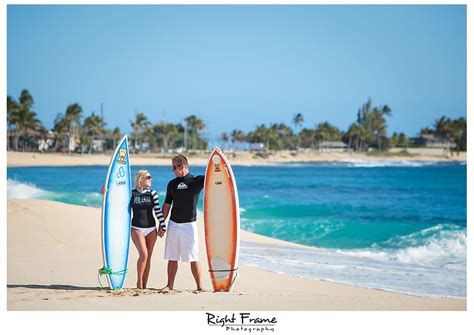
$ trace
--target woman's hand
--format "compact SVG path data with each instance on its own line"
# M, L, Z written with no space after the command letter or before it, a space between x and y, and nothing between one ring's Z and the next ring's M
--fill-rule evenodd
M101 193L104 194L108 191L107 190L105 186L102 186Z

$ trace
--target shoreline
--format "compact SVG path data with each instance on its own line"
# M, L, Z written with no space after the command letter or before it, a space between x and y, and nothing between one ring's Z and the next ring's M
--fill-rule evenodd
M294 153L286 151L272 153L267 157L261 157L254 153L246 152L231 152L225 151L227 158L231 161L233 166L258 166L275 165L291 163L327 163L351 161L413 161L456 162L466 162L467 158L467 152L461 152L458 157L455 152L452 157L423 155L397 155L391 154L383 155L363 153L315 152L316 151ZM110 155L100 154L73 154L26 152L17 152L7 151L7 167L60 166L91 166L95 165L106 166L110 163ZM173 155L153 154L148 154L130 155L130 159L133 165L142 166L168 166ZM196 154L188 153L187 157L191 165L197 165L206 166L208 159L208 154Z
M268 272L256 267L240 264L240 275L233 292L228 294L212 292L207 266L202 217L199 218L200 256L206 292L194 294L194 281L187 265L181 263L176 280L175 291L172 295L160 293L158 289L166 283L166 264L163 258L164 240L158 239L152 261L152 271L149 284L150 289L144 290L133 289L136 278L135 265L137 252L131 244L127 278L122 292L116 292L100 289L97 280L97 270L102 262L100 230L100 209L66 204L44 200L30 200L8 199L7 204L7 310L202 310L309 310L466 310L466 298L422 297L377 289L366 288L324 280L307 279L274 272ZM281 247L312 248L306 246L262 236L241 230L241 241Z

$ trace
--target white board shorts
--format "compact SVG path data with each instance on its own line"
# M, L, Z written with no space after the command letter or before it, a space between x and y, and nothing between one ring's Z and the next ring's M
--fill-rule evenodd
M166 235L164 259L173 261L190 262L198 261L198 235L197 222L183 223L176 223L171 220L169 220L167 228Z

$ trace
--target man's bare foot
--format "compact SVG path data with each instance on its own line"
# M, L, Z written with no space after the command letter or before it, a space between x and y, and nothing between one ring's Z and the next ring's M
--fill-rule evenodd
M160 290L160 293L169 293L174 292L173 288L168 287L168 286L165 287Z

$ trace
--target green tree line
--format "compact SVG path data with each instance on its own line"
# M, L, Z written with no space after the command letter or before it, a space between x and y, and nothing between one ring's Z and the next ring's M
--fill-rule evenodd
M194 115L186 117L183 124L179 123L175 124L162 121L153 125L143 113L136 113L130 123L132 130L130 138L132 151L156 150L182 147L199 150L207 148L208 142L203 135L203 131L206 127L204 121ZM116 127L112 129L107 128L104 120L93 112L90 116L85 116L82 108L78 102L67 106L65 112L57 114L52 130L54 134L54 144L52 151L70 151L69 141L74 140L81 153L92 151L94 139L105 139L105 149L113 149L122 136L120 129ZM33 110L34 100L28 90L23 90L17 102L12 96L7 96L7 118L8 132L13 139L13 145L8 141L8 150L23 150L27 147L26 143L36 134L44 140L47 136L47 131Z
M323 142L344 142L349 149L356 151L366 151L371 148L383 151L393 147L407 147L414 144L405 134L396 132L389 136L387 130L387 118L392 116L392 110L388 105L374 106L370 98L357 110L356 121L350 124L347 130L341 130L327 121L316 124L313 128L303 127L305 117L300 113L294 114L291 123L292 127L283 123L258 124L253 131L246 132L236 129L228 133L221 133L220 140L233 146L239 143L262 143L270 150L284 150L300 148L318 149ZM130 138L132 151L152 150L150 151L165 150L182 147L189 149L202 150L208 148L208 141L203 132L207 127L204 121L195 115L187 116L182 123L170 123L162 121L153 125L144 113L136 113L130 123L132 130ZM66 111L56 116L53 129L55 139L53 150L68 149L68 141L73 137L82 151L91 152L94 139L100 138L105 139L105 149L113 149L122 135L119 128L109 129L103 119L94 113L85 117L82 107L77 103L67 105ZM28 90L23 90L17 100L7 95L7 125L12 141L8 141L8 150L21 150L35 132L42 138L46 137L47 131L34 111L34 100ZM457 152L467 150L467 128L465 118L451 119L443 116L435 121L432 127L426 127L420 130L420 136L430 136L455 143Z

